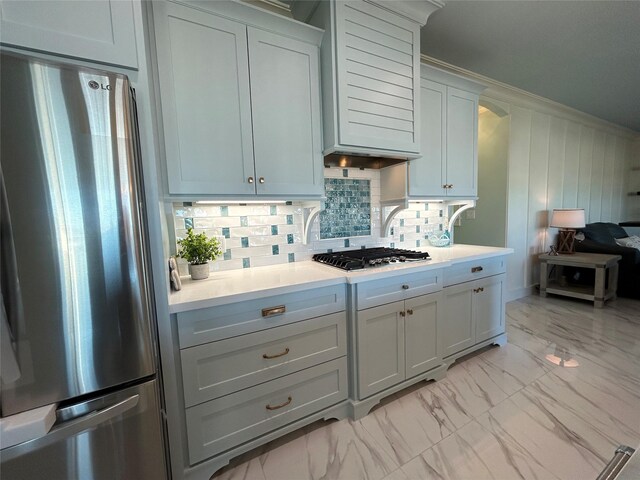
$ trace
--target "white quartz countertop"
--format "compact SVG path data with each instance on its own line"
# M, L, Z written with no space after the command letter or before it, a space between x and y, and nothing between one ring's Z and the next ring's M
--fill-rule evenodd
M170 313L174 313L226 304L308 289L347 283L354 283L397 276L409 273L447 267L456 263L512 254L514 249L466 245L456 245L442 248L432 247L415 249L421 251L428 251L432 259L427 261L407 262L348 272L312 261L306 261L222 272L212 273L208 279L195 281L187 277L182 277L182 290L171 294L169 300Z

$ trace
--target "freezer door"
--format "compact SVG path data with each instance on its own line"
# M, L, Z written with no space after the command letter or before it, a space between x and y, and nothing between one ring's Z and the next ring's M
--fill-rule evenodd
M3 417L133 381L155 373L154 353L150 332L150 310L139 170L132 101L127 76L48 63L2 52L0 70L0 247L2 319L6 357L18 364L2 370L1 403Z
M87 402L70 406L58 411L58 420L47 435L0 451L0 479L35 479L130 480L160 480L168 478L166 472L156 388L156 380L148 382Z

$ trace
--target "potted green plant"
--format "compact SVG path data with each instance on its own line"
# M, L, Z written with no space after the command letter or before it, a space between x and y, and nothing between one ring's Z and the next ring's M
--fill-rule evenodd
M195 234L192 228L187 229L187 237L177 241L179 247L178 256L185 259L189 262L189 272L193 280L205 279L209 277L209 271L208 260L214 260L222 254L219 241L215 238L209 238L203 233Z

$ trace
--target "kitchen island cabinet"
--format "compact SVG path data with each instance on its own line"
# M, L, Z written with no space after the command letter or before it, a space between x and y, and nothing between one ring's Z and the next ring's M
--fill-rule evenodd
M232 2L182 2L161 1L153 3L161 109L169 194L233 196L237 198L256 196L291 198L320 198L323 194L322 147L319 62L319 47L322 37L322 30L243 4Z

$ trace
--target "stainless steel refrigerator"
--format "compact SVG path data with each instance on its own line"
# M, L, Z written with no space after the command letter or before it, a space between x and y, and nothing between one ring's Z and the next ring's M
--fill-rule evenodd
M140 160L134 93L124 75L53 63L3 52L0 67L0 228L1 344L0 399L3 418L52 403L57 404L56 423L46 435L0 450L0 477L8 479L166 479L157 376L157 366Z

